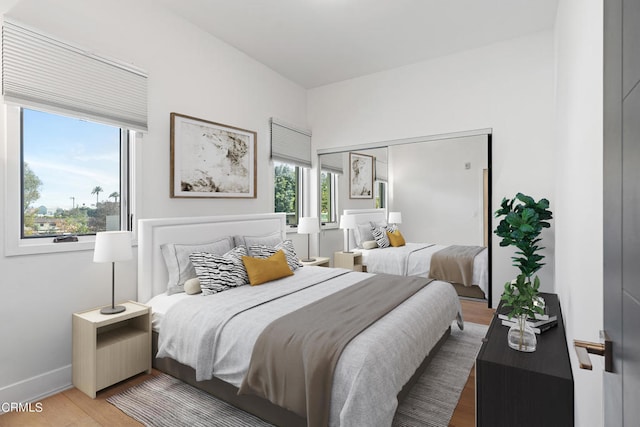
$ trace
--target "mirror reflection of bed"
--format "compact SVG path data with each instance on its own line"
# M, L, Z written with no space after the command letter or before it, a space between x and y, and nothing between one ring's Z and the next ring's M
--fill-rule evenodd
M465 132L443 136L415 138L374 143L336 149L318 150L319 166L323 172L342 173L343 179L338 179L337 214L333 223L327 220L326 204L320 203L324 226L319 238L321 255L330 256L346 247L344 240L344 230L337 228L340 214L366 212L378 208L385 214L376 213L380 222L386 222L389 212L401 212L403 222L397 225L406 241L415 244L425 244L434 245L430 249L420 248L421 255L451 246L482 247L487 249L478 253L475 283L470 284L452 283L461 297L491 301L490 271L491 249L490 244L491 214L490 199L491 129ZM350 199L349 194L349 155L350 151L375 156L374 195L373 199ZM357 234L354 229L349 247L362 252L361 245L352 238ZM414 266L414 274L425 274L425 265L421 267ZM366 215L361 217L360 222L369 222ZM412 258L417 258L418 254L412 254Z

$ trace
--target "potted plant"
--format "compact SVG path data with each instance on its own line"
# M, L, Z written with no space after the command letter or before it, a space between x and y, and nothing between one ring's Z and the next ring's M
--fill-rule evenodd
M512 258L513 264L521 271L516 279L505 284L502 296L503 306L511 309L508 317L516 319L516 326L509 331L509 347L522 351L535 351L536 345L535 335L526 322L526 318L535 318L535 313L544 314L543 308L538 302L538 290L541 282L536 275L532 282L532 277L543 265L544 256L538 252L545 248L538 245L541 240L540 235L543 229L551 227L548 220L552 219L552 213L549 209L549 201L543 198L536 202L532 197L519 193L512 199L503 199L500 207L495 214L496 218L503 217L495 230L495 234L502 238L500 246L515 246L518 250Z

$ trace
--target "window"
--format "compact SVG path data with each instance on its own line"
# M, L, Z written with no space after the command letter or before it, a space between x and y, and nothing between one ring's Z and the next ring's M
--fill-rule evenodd
M125 166L128 140L126 132L116 127L24 108L21 111L21 150L22 154L21 169L21 238L38 238L55 236L60 234L91 235L97 232L126 229L127 212L123 212L122 194L126 196L127 174L123 174L123 160Z
M274 161L274 190L275 212L282 212L286 213L286 224L289 226L297 226L301 208L302 168L291 164Z
M6 109L6 146L5 239L7 255L19 255L93 249L94 233L104 230L132 229L132 189L135 133L129 130L147 131L147 76L143 70L94 54L92 50L63 41L5 18L2 33L2 91ZM80 236L77 243L54 244L50 236L71 232Z
M374 188L375 208L387 208L387 181L374 181Z
M337 202L338 174L322 170L320 177L320 189L321 193L320 220L322 224L333 223L337 223Z

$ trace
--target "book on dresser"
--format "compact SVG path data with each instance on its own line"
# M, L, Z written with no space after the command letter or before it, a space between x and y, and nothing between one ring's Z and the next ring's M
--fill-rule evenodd
M541 321L545 323L535 326L531 326L531 328L536 334L540 334L558 325L557 318L556 319L545 321ZM517 322L512 320L508 320L500 319L503 326L511 327L517 325Z
M553 322L557 322L557 313L554 313L550 310L548 305L545 305L545 313L543 314L536 313L534 318L528 318L527 321L528 325L534 328L539 328L543 326ZM501 303L500 305L496 312L497 312L498 318L504 321L515 323L515 319L508 316L513 307L504 307Z
M533 330L536 334L540 334L558 325L557 318L557 314L545 304L545 313L543 314L536 313L534 318L528 318L526 322ZM516 325L516 319L508 316L512 308L510 307L505 307L501 304L497 311L497 315L503 326L511 327Z

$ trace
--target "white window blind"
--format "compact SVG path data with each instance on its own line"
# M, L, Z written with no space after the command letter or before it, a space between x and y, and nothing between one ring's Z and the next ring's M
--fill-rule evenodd
M343 153L334 153L330 154L323 154L320 156L321 168L322 171L339 174L343 174Z
M145 73L130 66L97 56L77 47L60 41L5 18L3 23L2 40L2 59L3 71L2 82L5 101L18 103L23 106L82 117L105 123L142 131L147 131L147 77Z
M301 130L272 118L271 121L271 155L272 159L283 162L294 164L298 166L309 168L311 167L311 132L306 130Z

